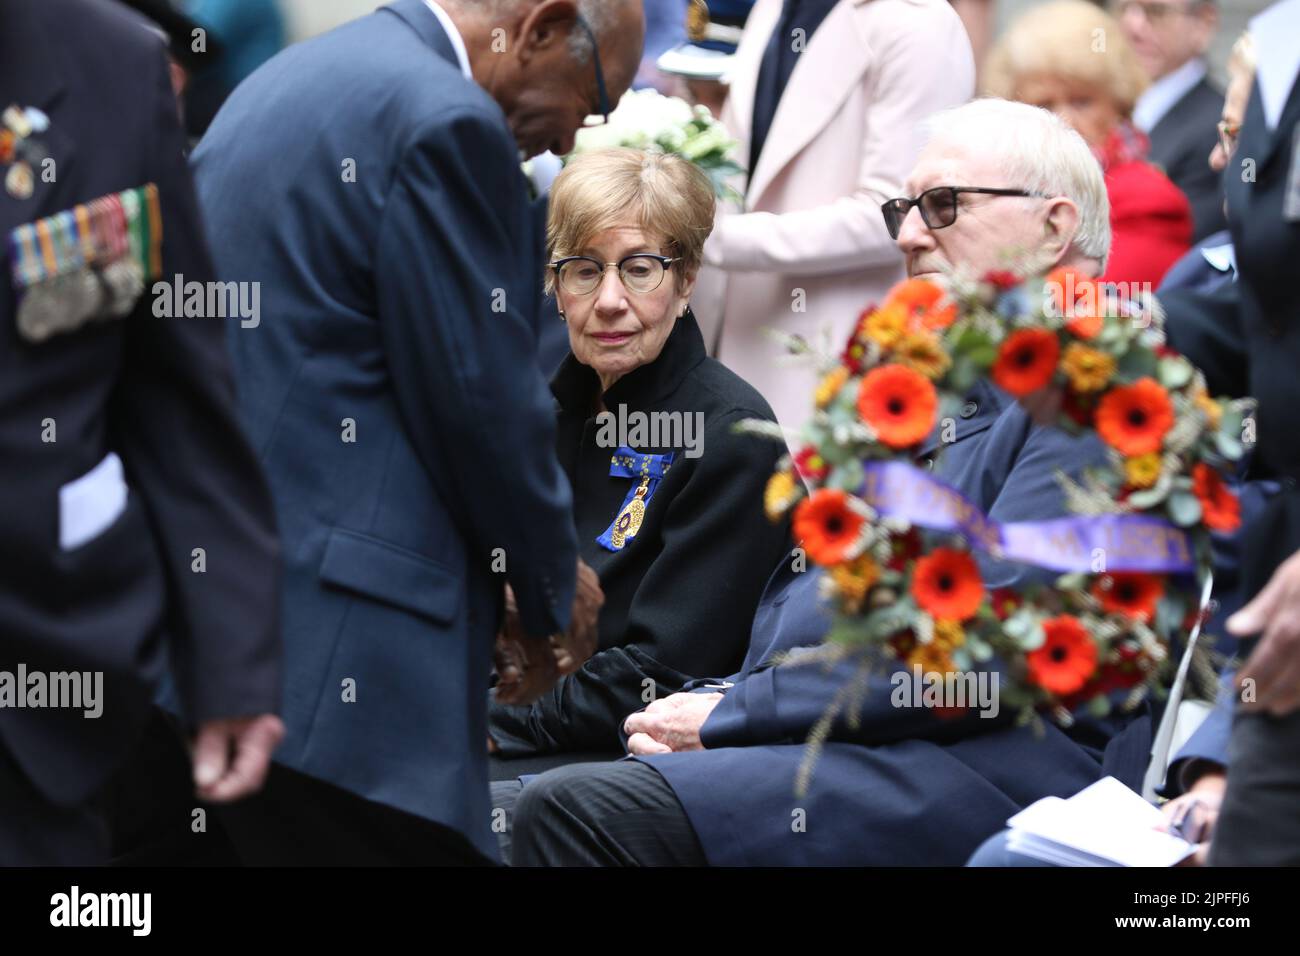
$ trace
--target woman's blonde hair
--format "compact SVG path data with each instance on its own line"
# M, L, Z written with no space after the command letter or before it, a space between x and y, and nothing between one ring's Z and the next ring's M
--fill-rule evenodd
M1014 100L1019 79L1036 74L1056 76L1106 91L1126 117L1130 116L1137 99L1149 83L1139 60L1116 19L1096 5L1085 0L1054 0L1029 10L1013 21L986 59L984 71L984 93L996 97Z
M600 233L614 227L631 225L662 240L661 253L682 260L671 268L678 288L699 269L705 241L712 230L716 203L711 179L695 164L678 156L627 148L614 148L578 154L556 178L550 190L547 237L550 260L578 254ZM547 268L546 290L554 291L554 272Z

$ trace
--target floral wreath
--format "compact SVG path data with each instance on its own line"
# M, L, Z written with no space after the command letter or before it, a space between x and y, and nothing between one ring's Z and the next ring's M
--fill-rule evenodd
M1131 710L1159 686L1172 639L1191 630L1202 614L1202 590L1210 565L1209 531L1232 531L1240 524L1240 505L1220 474L1243 456L1243 421L1253 407L1250 400L1222 401L1209 397L1202 374L1165 344L1160 310L1154 300L1124 301L1073 269L1058 269L1041 278L993 270L975 281L953 274L947 290L926 280L907 280L894 287L880 306L863 311L843 352L827 356L799 338L786 340L789 350L819 359L814 414L766 487L763 506L774 521L792 511L794 533L809 560L825 569L823 592L838 612L825 646L832 658L867 651L863 669L888 664L939 674L973 671L994 658L1002 665L1000 700L1027 723L1044 713L1063 726L1082 708L1105 715L1114 691L1128 691L1120 706ZM1057 470L1069 517L995 527L955 490L913 465L919 449L949 415L955 418L976 381L985 376L1017 399L1050 399L1046 414L1072 433L1094 432L1107 448L1105 464L1084 469L1078 481ZM972 551L1064 571L1054 583L988 590ZM755 421L745 427L775 435L780 432ZM950 519L930 520L935 501ZM831 711L814 737L829 730Z

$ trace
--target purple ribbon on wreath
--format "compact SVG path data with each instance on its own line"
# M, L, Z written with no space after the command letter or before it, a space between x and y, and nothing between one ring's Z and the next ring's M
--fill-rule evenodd
M1050 520L997 523L959 491L905 461L864 462L865 477L859 495L882 516L901 518L918 527L961 534L973 547L999 558L1066 572L1092 572L1097 551L1104 553L1106 570L1160 573L1193 573L1196 567L1189 535L1161 518L1149 515L1127 514L1064 517Z

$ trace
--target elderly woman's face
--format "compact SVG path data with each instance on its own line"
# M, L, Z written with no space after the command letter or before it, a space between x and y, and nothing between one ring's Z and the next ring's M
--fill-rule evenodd
M557 301L567 320L571 350L578 361L592 368L600 376L602 391L607 390L617 379L640 366L652 362L659 356L676 320L685 310L693 284L693 276L684 281L678 273L680 263L672 263L658 287L648 292L638 293L626 289L616 268L607 268L596 290L579 296L557 287ZM627 256L639 253L666 255L659 236L646 234L637 226L628 225L610 228L600 233L576 254L589 256L603 263L618 263Z
M1089 85L1051 74L1033 74L1020 77L1016 84L1014 99L1053 112L1077 131L1092 148L1101 147L1114 129L1123 118L1122 112L1106 92Z

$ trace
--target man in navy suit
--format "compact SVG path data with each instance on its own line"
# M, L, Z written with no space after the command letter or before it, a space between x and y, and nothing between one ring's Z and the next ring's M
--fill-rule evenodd
M738 675L703 682L653 704L624 723L634 761L561 767L525 784L515 803L512 861L517 865L562 864L863 865L902 864L957 865L1020 808L1046 795L1067 796L1108 773L1136 786L1145 768L1153 728L1149 711L1080 718L1070 729L1017 727L1009 709L944 719L921 707L894 707L889 676L872 676L857 724L836 720L805 795L796 797L794 787L808 735L859 666L855 660L835 666L770 666L773 654L820 643L831 622L818 600L818 575L781 568L774 575L756 616L748 659ZM977 274L1002 265L1006 250L1021 250L1031 270L1069 264L1091 275L1101 273L1109 247L1108 206L1099 170L1081 139L1044 110L986 99L943 113L931 120L935 134L907 181L908 197L945 185L1027 189L1049 197L961 197L954 222L930 224L913 207L896 237L913 277L962 266ZM1054 472L1101 461L1103 448L1095 436L1074 437L1036 424L1019 404L985 382L970 396L950 447L925 449L921 461L998 521L1039 520L1065 514ZM1034 571L985 560L982 570L987 587L1014 584ZM507 785L495 785L493 799L506 807L517 796ZM986 146L989 127L1006 131L1000 145ZM1027 167L1044 176L1027 182Z
M1152 83L1135 103L1133 120L1150 137L1149 161L1163 168L1169 178L1187 195L1194 215L1194 241L1199 241L1225 227L1222 186L1217 172L1208 168L1205 159L1217 141L1217 125L1224 100L1223 92L1209 79L1205 54L1218 29L1219 19L1216 0L1121 0L1115 4L1122 28Z
M5 502L0 519L0 864L101 864L109 859L108 833L98 797L139 739L168 660L186 719L197 727L194 779L200 799L235 800L259 787L281 733L278 550L270 494L237 418L223 324L205 316L159 318L142 277L180 275L201 283L215 278L183 152L184 143L163 43L126 9L100 0L0 0L0 95L8 144L0 152L0 234L4 239L4 280L0 284L0 460L4 461ZM108 247L126 239L124 199L156 186L160 259L147 265ZM16 289L30 254L13 237L33 225L47 237L52 223L78 229L92 256L49 250L42 281ZM103 679L95 701L73 708L14 706L36 674ZM41 311L57 328L28 324ZM137 206L137 229L153 218Z
M242 858L251 862L448 862L495 857L487 796L486 701L504 582L510 582L518 609L511 663L498 695L538 693L557 671L547 637L566 630L564 666L575 669L587 654L598 601L583 587L575 604L576 545L568 486L554 455L554 411L536 356L541 257L519 158L548 150L565 154L585 116L607 111L632 80L644 29L638 2L503 0L493 3L402 1L279 54L243 83L227 101L193 157L222 279L259 284L261 317L230 322L229 333L245 419L271 482L284 542L285 737L263 795L223 817Z

